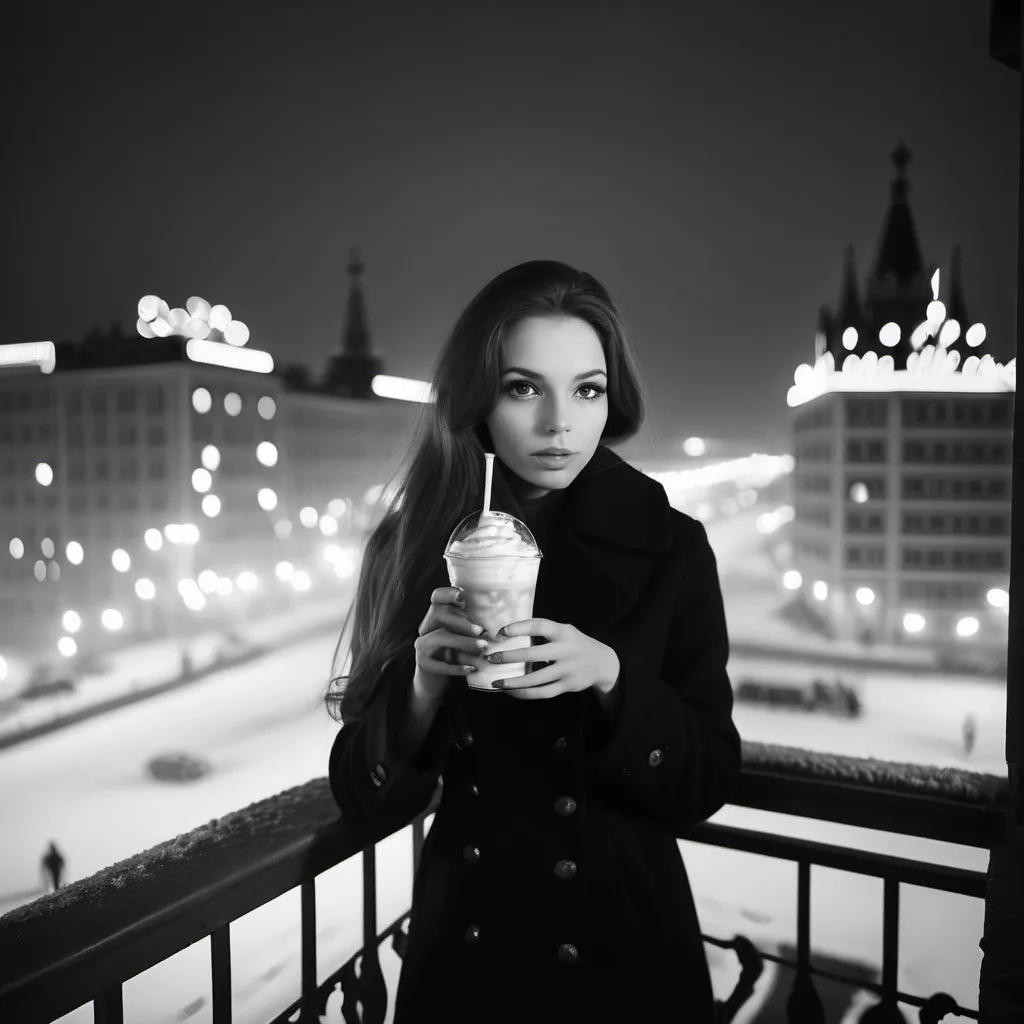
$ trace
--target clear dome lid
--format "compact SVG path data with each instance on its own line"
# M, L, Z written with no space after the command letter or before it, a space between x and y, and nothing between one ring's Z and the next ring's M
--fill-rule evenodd
M454 529L446 546L445 555L467 558L513 557L541 557L540 549L532 533L525 523L510 514L494 511L482 515L480 510L466 516Z

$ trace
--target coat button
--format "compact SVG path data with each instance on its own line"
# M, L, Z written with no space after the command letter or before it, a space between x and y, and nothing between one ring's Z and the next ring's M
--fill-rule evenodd
M568 859L557 862L554 868L554 873L556 877L562 880L569 880L573 878L577 871L577 866L574 861Z
M565 736L561 736L553 743L553 749L556 754L564 754L568 748L568 741Z
M570 943L563 943L558 947L557 956L560 961L567 964L572 964L577 962L579 956L577 947Z
M371 779L374 785L379 788L383 785L383 781L377 772L377 768L373 768L369 774Z
M475 943L479 941L480 937L480 928L474 925L468 928L465 933L465 939L467 943Z
M377 764L374 769L377 775L380 779L382 783L387 781L388 775L386 767L382 764Z
M459 750L465 751L471 748L475 742L471 731L467 730L457 738L456 745Z
M475 783L470 785L470 792L472 796L476 797L480 797L480 791L478 786Z
M663 759L663 752L659 749L656 748L649 753L648 762L651 767L656 767L662 763Z
M476 863L480 860L481 852L479 848L471 844L465 847L463 851L463 858L466 863L471 865Z
M554 809L556 814L560 816L565 817L572 815L575 811L577 807L576 801L570 796L558 796L554 802Z

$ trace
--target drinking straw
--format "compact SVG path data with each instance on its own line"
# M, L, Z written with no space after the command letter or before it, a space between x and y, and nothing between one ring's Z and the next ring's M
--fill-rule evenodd
M490 505L492 485L493 467L494 453L485 453L485 482L483 502L482 518L490 513Z

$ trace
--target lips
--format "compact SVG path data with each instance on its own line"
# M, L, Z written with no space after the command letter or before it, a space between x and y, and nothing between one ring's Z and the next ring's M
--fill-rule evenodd
M535 452L530 454L537 456L568 456L574 454L574 453L567 449L561 448L556 448L552 447Z
M550 450L546 452L534 453L532 456L539 464L548 469L559 469L567 464L574 454L565 450Z

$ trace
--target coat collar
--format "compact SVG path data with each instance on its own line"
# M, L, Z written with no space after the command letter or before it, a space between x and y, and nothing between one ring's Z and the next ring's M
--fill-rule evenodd
M542 589L552 617L559 617L593 636L624 617L639 600L658 562L654 555L667 553L673 545L671 511L663 486L630 465L610 449L601 446L568 489L559 535L561 542L541 570L547 577Z
M566 500L568 517L573 529L582 538L590 539L632 550L651 553L665 553L671 548L672 534L670 507L662 485L630 465L609 448L600 445L587 465L569 487Z

